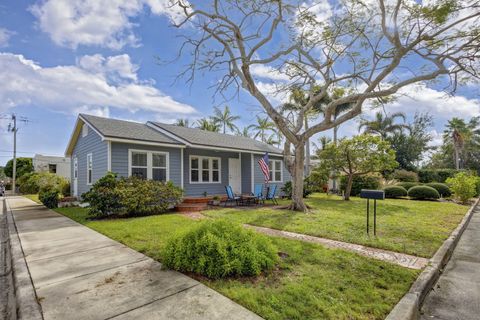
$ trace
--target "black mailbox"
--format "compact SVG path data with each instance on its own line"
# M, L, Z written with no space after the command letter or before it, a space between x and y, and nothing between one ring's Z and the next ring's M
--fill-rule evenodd
M374 190L362 189L360 195L361 198L371 199L378 200L383 200L385 199L385 195L384 191L380 190Z
M370 209L370 202L369 204L370 199L374 199L374 234L376 237L376 218L377 206L376 201L379 200L383 200L385 199L385 195L384 191L380 190L374 190L362 189L360 195L361 198L363 198L367 199L367 235L369 232L369 223L370 217L369 219Z

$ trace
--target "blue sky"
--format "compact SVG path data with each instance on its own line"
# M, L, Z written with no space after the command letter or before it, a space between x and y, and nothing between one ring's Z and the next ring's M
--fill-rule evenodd
M82 112L138 121L154 120L170 122L180 117L194 120L212 113L213 106L225 106L221 98L213 98L213 89L209 88L217 81L218 74L199 75L191 88L182 80L174 82L176 76L186 61L182 60L168 64L159 64L158 57L167 60L174 59L179 46L178 31L168 25L178 17L166 5L164 0L119 0L102 2L90 0L79 6L80 0L47 0L41 1L7 0L0 3L0 114L5 115L12 112L26 117L31 121L19 124L18 144L19 156L30 156L36 153L62 156L78 113ZM416 111L429 111L435 118L435 126L432 130L438 143L440 134L447 119L456 116L467 118L480 114L479 87L475 86L463 87L456 97L446 97L440 89L421 85L407 89L415 99L402 97L389 107L389 112L403 111L411 115ZM245 95L241 99L228 102L235 114L241 115L239 126L250 124L261 110L251 98ZM0 166L11 157L12 137L6 130L9 121L0 119ZM357 125L355 121L342 125L341 135L355 134ZM256 70L260 77L275 77L269 70ZM366 115L370 115L373 111L367 110Z

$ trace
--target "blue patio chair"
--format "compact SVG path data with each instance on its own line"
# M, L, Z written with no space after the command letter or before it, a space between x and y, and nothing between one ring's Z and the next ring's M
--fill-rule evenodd
M239 205L240 200L241 202L241 197L235 195L231 186L227 185L229 186L225 186L226 191L227 195L227 200L226 198L225 204L224 206L226 207L228 202L235 202L236 205Z
M263 185L261 184L257 184L254 186L254 190L253 195L256 199L256 201L258 204L261 200L264 204L265 198L263 195Z
M275 184L268 188L267 197L266 195L265 200L271 200L274 204L278 205L278 203L276 199L276 195L277 185L275 185Z

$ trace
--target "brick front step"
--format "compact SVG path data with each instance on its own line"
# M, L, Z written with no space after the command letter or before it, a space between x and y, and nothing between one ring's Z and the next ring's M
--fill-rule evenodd
M176 210L180 212L196 212L200 211L205 210L208 208L206 203L182 203L178 205L177 204Z

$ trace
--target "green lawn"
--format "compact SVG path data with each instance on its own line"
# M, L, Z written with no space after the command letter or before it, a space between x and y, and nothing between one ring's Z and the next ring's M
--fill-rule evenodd
M416 271L357 255L346 251L327 249L318 245L278 238L271 238L280 251L288 255L274 272L251 279L238 279L211 281L206 279L200 279L204 283L267 319L383 319L406 292L418 274ZM145 217L109 220L88 220L86 210L79 208L62 208L57 211L132 248L159 260L166 241L173 233L186 230L199 222L174 214L169 214Z
M202 213L213 218L227 218L234 221L317 236L391 250L430 258L459 223L467 211L469 207L445 202L419 201L400 199L389 199L382 201L377 201L377 237L366 235L366 199L353 198L349 201L344 201L338 196L319 194L312 194L306 202L313 208L310 214L299 213L286 210L277 210L269 208L261 208L248 210L236 209L223 209L206 211Z
M26 194L28 195L23 195L23 197L25 197L37 203L41 204L41 203L38 197L38 194Z

